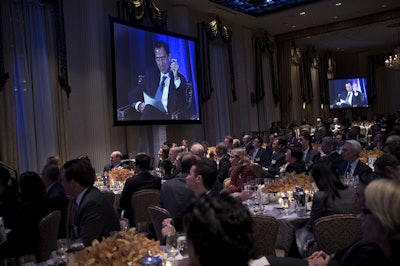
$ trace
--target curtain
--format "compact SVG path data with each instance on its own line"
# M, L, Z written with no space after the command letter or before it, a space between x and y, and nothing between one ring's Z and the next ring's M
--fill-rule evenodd
M15 140L15 154L10 158L18 158L13 162L20 172L29 171L40 171L49 155L59 155L56 113L59 111L55 106L57 102L55 91L59 90L57 78L57 59L53 11L51 6L42 4L38 1L9 0L7 4L7 17L10 21L11 30L10 35L4 35L9 39L4 42L8 45L5 50L10 50L12 55L6 67L10 68L10 73L12 86L7 86L5 96L12 100L12 105L0 108L10 108L7 124L16 127L7 131L15 136L7 135L10 141ZM6 147L14 147L11 143ZM13 91L10 95L11 87Z

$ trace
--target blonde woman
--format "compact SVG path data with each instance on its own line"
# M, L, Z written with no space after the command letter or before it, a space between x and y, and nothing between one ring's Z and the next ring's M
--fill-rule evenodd
M228 188L229 192L232 193L237 192L241 192L243 184L247 183L252 180L255 180L256 174L251 166L250 167L251 162L245 148L236 148L231 151L230 156L230 161L232 166L230 172L230 184Z

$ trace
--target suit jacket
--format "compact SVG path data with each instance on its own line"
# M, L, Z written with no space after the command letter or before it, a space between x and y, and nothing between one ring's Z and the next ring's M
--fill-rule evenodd
M275 178L276 175L279 175L280 167L285 164L285 152L281 150L276 152L271 155L271 160L270 164L266 167L268 168L267 175L267 177L271 178Z
M367 165L361 161L358 161L358 162L353 172L353 176L360 176L365 172L372 172L372 169ZM344 175L347 169L348 169L349 164L346 160L339 165L339 175Z
M108 164L104 166L103 172L108 172L112 170L114 168L118 167L122 167L124 169L131 169L131 168L128 164L124 163L121 162L121 163L114 167L112 164Z
M345 162L341 154L340 154L336 151L335 151L330 154L326 156L319 158L321 159L317 162L327 163L331 163L336 170L338 171L340 165Z
M251 159L252 158L254 157L254 161L252 162L262 165L263 167L267 167L270 160L270 157L268 153L265 148L260 147L255 155L254 154L256 151L256 149L254 148L249 151L249 155Z
M167 209L170 213L175 222L175 226L178 231L180 230L182 225L181 220L185 212L188 205L194 197L193 192L186 187L186 178L187 174L181 173L171 179L167 180L162 186L160 192L160 201L159 203L160 207Z
M47 192L47 195L49 202L50 207L52 211L56 210L60 210L61 212L61 221L65 221L66 214L68 202L68 199L65 193L64 188L59 182L55 182L49 189ZM58 234L59 238L62 238L66 236L65 226L64 222L60 222L59 230Z
M316 150L314 150L311 146L308 150L304 161L306 165L307 169L307 171L310 171L314 163L320 159L320 152Z
M177 88L175 88L174 79L170 71L169 77L170 75L168 98L168 102L167 107L168 111L167 113L163 113L149 105L146 105L146 107L142 114L142 120L144 115L146 119L160 120L158 119L171 119L171 114L179 112L183 112L186 107L186 89L187 83L186 79L182 74L178 73L181 80L181 85ZM150 97L154 98L158 88L160 80L160 71L155 67L147 70L146 75L140 77L138 81L138 86L131 92L130 97L131 106L134 107L138 101L144 102L144 98L143 94L144 92L150 96ZM166 117L160 117L161 114ZM147 106L150 109L146 110Z
M102 240L102 237L108 237L111 231L120 231L119 218L116 211L108 199L95 187L89 187L83 196L77 210L77 214L75 216L73 228L74 234L74 238L79 238L83 240L85 246L89 246L94 239Z
M363 240L359 238L335 254L329 262L328 266L342 266L346 265L363 266L388 265L388 264L384 264L387 260L380 249L376 244ZM283 257L267 256L267 260L268 260L271 266L309 266L308 261L304 259L296 258ZM389 264L391 265L398 265L396 264Z
M296 162L292 164L288 164L285 170L285 173L290 173L294 172L294 173L298 174L306 172L306 168L305 164L303 160L299 160L301 161L296 161Z
M224 154L219 161L218 166L218 172L217 176L219 181L222 183L229 175L229 169L231 168L231 164L229 159L229 155L228 154Z
M324 191L317 191L314 195L311 212L310 214L310 218L307 223L307 227L311 232L313 224L318 218L334 214L356 214L355 206L352 197L355 191L353 187L346 187L348 188L339 191L339 196L333 200L329 198L326 205L324 205Z
M125 217L129 219L130 223L133 224L132 218L133 216L133 212L131 207L130 202L131 195L135 192L145 189L154 189L161 190L161 178L153 175L146 171L147 172L141 172L127 179L124 186L121 196L120 201L120 209L125 211Z
M363 106L365 103L364 96L362 93L358 92L354 93L353 91L352 98L350 104L346 103L342 103L338 106L343 107L352 107ZM335 103L340 101L341 100L345 101L347 97L348 93L347 91L344 91L339 94L337 100L336 98Z

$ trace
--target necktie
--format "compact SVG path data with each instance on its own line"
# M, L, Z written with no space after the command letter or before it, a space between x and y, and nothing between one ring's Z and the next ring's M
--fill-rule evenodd
M161 102L162 97L164 84L165 80L167 77L167 75L163 75L162 78L162 79L157 90L155 97L156 100L160 100Z
M348 94L345 100L346 103L351 104L350 100L351 96L351 92L348 92Z

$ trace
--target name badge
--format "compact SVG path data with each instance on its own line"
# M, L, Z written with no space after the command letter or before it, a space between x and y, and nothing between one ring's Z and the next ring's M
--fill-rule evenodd
M272 162L270 163L275 164L276 162L276 160L274 159L270 161Z

